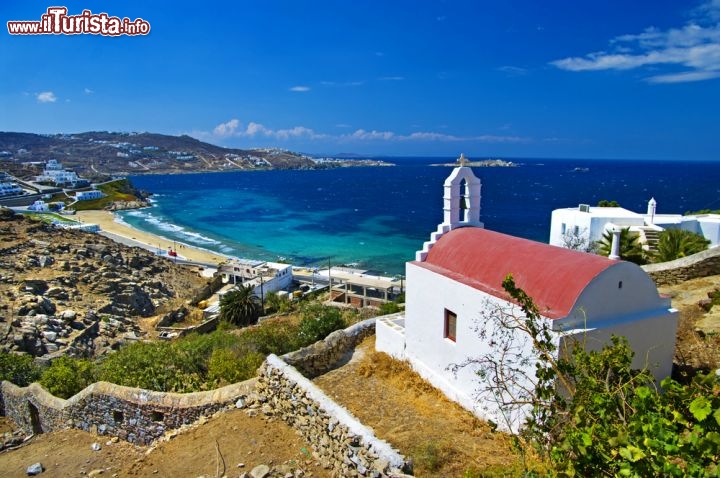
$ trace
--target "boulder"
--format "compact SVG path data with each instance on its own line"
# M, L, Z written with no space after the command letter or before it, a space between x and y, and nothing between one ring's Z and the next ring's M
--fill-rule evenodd
M43 280L35 279L26 279L21 283L19 287L20 291L24 292L28 292L37 295L41 295L45 293L49 288L47 282Z
M39 474L43 472L45 470L44 469L43 465L39 462L37 462L27 467L26 472L28 476L34 476Z
M266 478L270 473L270 468L268 465L262 464L253 468L250 472L250 476L253 478Z

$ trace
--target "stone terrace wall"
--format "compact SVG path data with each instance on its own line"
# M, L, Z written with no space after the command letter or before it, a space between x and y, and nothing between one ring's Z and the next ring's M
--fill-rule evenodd
M714 248L683 258L663 263L646 265L642 267L657 285L673 285L691 279L713 275L720 274L720 247L714 247Z
M117 436L132 443L147 445L159 438L166 432L195 421L202 416L207 416L232 404L240 398L246 398L254 390L254 379L210 391L184 394L156 392L116 385L105 382L94 383L68 400L63 400L52 395L36 383L22 389L9 382L3 381L0 389L4 415L12 419L25 433L38 433L67 428L77 428L103 435Z
M332 469L337 476L348 477L370 476L375 477L403 475L404 472L411 472L412 465L387 443L375 437L373 433L346 410L328 397L316 386L294 368L275 355L270 355L261 368L256 388L262 400L266 402L262 409L267 413L278 416L298 431L313 447L323 466Z
M300 371L305 377L312 378L325 373L333 368L344 358L348 358L355 346L367 337L375 334L375 319L371 318L356 324L343 330L339 330L332 333L323 340L302 349L283 355L282 360Z

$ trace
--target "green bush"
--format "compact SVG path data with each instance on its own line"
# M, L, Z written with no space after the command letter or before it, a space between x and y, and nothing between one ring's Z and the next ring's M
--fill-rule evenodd
M41 370L34 362L32 356L26 354L0 353L0 381L4 380L9 381L20 387L24 387L38 380L41 375Z
M208 380L216 386L221 386L246 380L255 376L257 370L265 359L265 355L258 352L248 351L237 352L230 349L217 349L213 351L208 363Z
M381 305L379 309L380 309L380 315L384 315L393 314L399 312L401 309L397 303L393 302L389 302Z
M50 366L44 371L40 380L40 384L49 392L55 396L67 399L71 397L96 381L96 368L94 364L88 360L62 356L52 362Z
M169 342L146 343L138 342L122 348L117 352L106 358L100 367L99 378L106 381L130 387L136 387L165 392L188 392L200 390L203 382L203 364L197 360L197 356L181 346Z
M302 318L299 326L298 337L301 346L309 345L319 340L321 340L334 331L344 328L346 325L340 310L338 308L316 304L311 304L302 310Z

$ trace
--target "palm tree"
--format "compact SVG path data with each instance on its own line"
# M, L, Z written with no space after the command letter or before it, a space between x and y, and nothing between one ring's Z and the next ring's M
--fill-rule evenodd
M220 318L236 325L243 326L250 325L256 323L260 314L261 306L258 298L254 293L254 289L250 286L241 285L236 289L232 290L223 295L220 301Z
M621 259L641 265L647 262L645 255L639 240L639 234L631 232L629 228L622 228L620 234L620 255ZM609 230L604 232L601 240L597 242L595 250L598 255L609 256L612 248L613 233Z
M701 235L689 231L678 229L666 229L660 233L657 247L657 251L653 258L654 262L665 262L688 256L702 251L707 249L710 242Z

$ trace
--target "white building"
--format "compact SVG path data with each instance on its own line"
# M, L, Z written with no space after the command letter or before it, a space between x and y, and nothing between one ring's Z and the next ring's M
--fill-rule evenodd
M36 200L33 204L27 207L27 210L31 211L40 212L47 212L51 209L49 209L49 204L42 200Z
M75 193L75 199L79 201L84 200L91 200L100 198L105 197L104 193L98 190L91 190L89 191L79 191Z
M88 181L79 177L75 172L66 170L63 168L62 164L51 158L45 165L45 168L42 174L36 177L36 182L49 182L59 186L68 185L74 187L78 187L82 185L87 185Z
M254 287L254 294L263 299L269 293L283 290L287 290L292 286L292 265L258 260L244 259L233 259L220 265L218 271L223 277L223 282L228 283L248 285Z
M24 190L20 186L13 182L0 182L0 197L9 196L20 195L24 194Z
M605 232L620 228L629 228L640 235L640 242L648 246L657 240L657 235L665 229L672 228L687 230L702 235L711 242L709 247L714 247L720 244L720 214L705 214L685 216L678 214L656 214L657 203L653 197L648 203L648 208L645 214L636 213L620 207L592 207L583 203L575 208L556 209L552 213L549 244L562 247L586 249L595 242L601 240ZM581 247L571 247L571 243L575 245Z
M484 355L501 357L500 344L493 340L493 331L498 329L493 317L502 312L523 315L502 288L503 278L512 273L517 285L532 297L540 310L543 321L550 325L558 350L566 350L573 341L580 340L590 349L602 348L612 334L626 336L635 353L634 367L648 366L659 381L671 373L678 313L671 308L669 299L659 296L655 285L643 270L634 264L561 248L485 230L480 222L480 182L468 167L456 167L444 185L444 220L413 261L406 264L406 309L404 314L377 320L376 348L400 359L408 360L416 371L451 398L483 418L494 420L505 428L518 429L527 410L508 411L487 395L475 364L454 370L454 366ZM530 358L522 367L529 377L534 377L534 363L531 343L519 336L513 343L519 356Z

